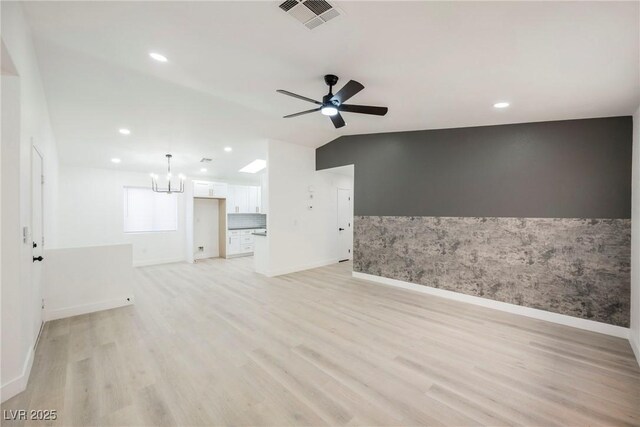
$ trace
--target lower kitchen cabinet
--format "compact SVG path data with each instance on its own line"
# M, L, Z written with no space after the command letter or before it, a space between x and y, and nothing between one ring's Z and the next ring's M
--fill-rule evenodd
M247 229L243 230L227 230L227 257L232 256L240 256L253 254L254 246L254 239L253 232L265 231L265 229Z

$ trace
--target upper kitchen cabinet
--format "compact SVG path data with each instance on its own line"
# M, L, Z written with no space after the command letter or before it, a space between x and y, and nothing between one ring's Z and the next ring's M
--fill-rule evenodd
M261 188L256 186L250 186L249 189L248 208L250 213L261 213Z
M201 181L193 181L194 191L193 196L197 198L227 198L228 194L228 185L224 183Z
M261 202L261 191L260 187L256 186L230 185L228 186L227 207L227 213L262 213Z

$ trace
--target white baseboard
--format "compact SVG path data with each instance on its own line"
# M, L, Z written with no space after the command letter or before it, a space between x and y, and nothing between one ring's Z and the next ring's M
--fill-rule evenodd
M481 306L528 317L600 333L622 338L626 339L630 339L629 328L622 327L551 312L488 299L459 293L455 292L388 278L357 272L352 273L354 278L362 279L380 284L402 288L427 294Z
M197 260L212 258L216 258L220 257L219 253L199 253L195 255L194 256L194 261Z
M34 359L35 351L31 345L23 366L22 374L2 385L0 389L0 401L4 402L25 390L27 385Z
M133 304L134 300L133 295L127 295L120 298L97 303L75 306L52 310L48 310L45 308L43 315L45 321L49 321L85 314L96 312L129 305Z
M228 259L229 259L245 257L253 256L254 254L254 252L243 252L245 253L228 254L223 258Z
M160 259L140 261L134 261L133 263L133 267L140 267L157 265L175 263L181 262L185 262L187 260L183 257L178 257L180 258L174 258Z
M268 271L265 275L268 277L273 277L281 275L293 273L305 270L317 268L337 263L338 259L333 257L332 259L315 262L297 266L293 267L289 267L281 269Z
M630 344L635 356L638 363L640 366L640 343L636 337L634 335L630 334L629 339Z

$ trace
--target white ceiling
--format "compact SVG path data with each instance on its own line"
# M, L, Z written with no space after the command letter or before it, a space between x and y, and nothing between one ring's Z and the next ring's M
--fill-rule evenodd
M198 176L200 157L212 157L211 176L239 178L238 169L256 158L265 156L267 138L318 147L340 135L622 115L632 114L640 101L639 2L335 2L346 14L310 31L278 8L278 2L66 2L48 1L23 3L34 35L55 134L63 163L110 167L110 157L121 157L120 168L148 172L164 165L164 153L173 152L175 169ZM280 116L313 108L311 104L275 93L281 88L318 99L328 91L321 77L330 72L342 77L338 87L353 78L367 87L349 103L389 106L387 117L377 117L344 113L347 126L337 131L320 113L285 120ZM170 62L163 64L149 59L150 50L165 54ZM512 105L500 111L491 106L504 99ZM124 137L117 132L120 127L130 128L133 134ZM233 146L233 153L223 153L223 146Z

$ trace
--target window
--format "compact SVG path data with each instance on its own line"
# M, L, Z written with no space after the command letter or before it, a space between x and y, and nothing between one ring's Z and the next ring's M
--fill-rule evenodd
M153 192L150 188L124 187L124 233L149 232L177 231L177 199L176 194L166 194Z

